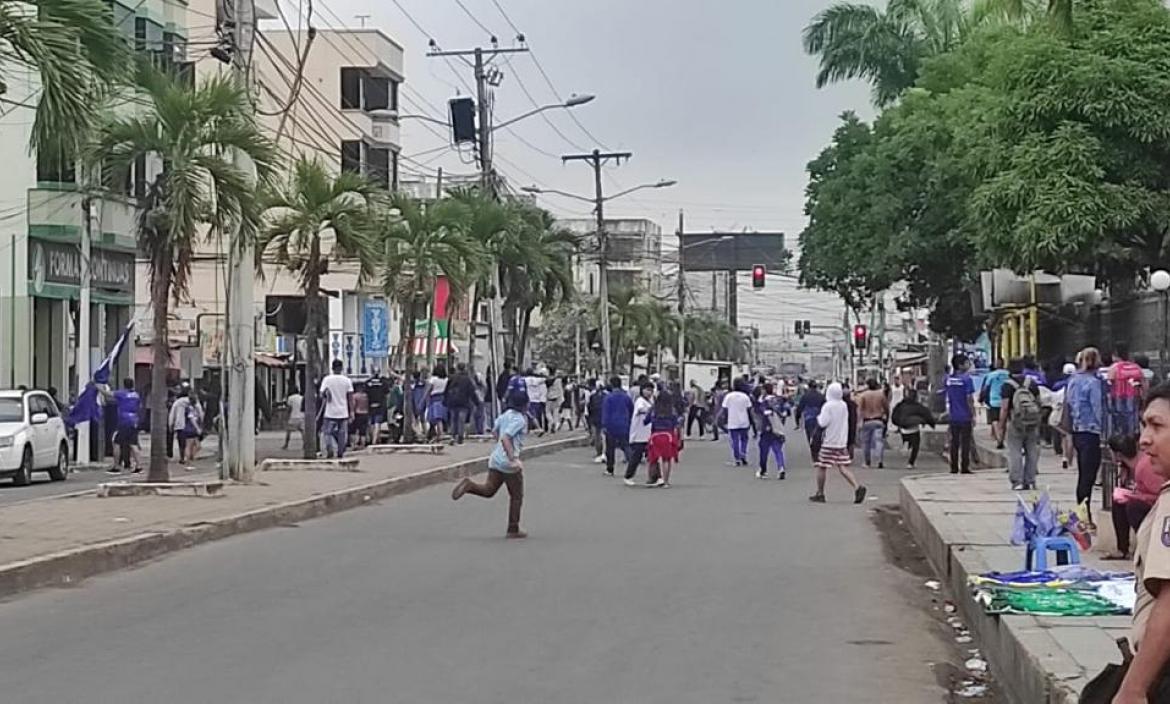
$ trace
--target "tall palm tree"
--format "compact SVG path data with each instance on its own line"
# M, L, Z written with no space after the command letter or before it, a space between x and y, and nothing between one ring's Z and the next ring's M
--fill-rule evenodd
M359 281L367 281L374 276L377 252L372 235L371 209L375 207L380 190L371 182L358 174L344 172L334 175L317 159L302 158L296 162L290 179L267 197L264 202L268 217L258 244L258 253L269 257L299 278L306 304L304 335L307 341L304 444L304 458L315 458L317 450L317 404L316 391L322 374L320 342L325 336L325 317L320 296L320 279L328 270L331 261L351 260L359 264Z
M518 240L520 258L509 257L507 264L514 272L510 279L516 284L510 297L517 313L513 318L516 328L513 332L515 360L524 359L530 332L533 312L539 307L550 307L570 300L574 290L572 256L580 242L577 235L566 229L557 226L554 217L544 209L520 205Z
M212 78L194 88L184 87L169 77L144 69L139 78L148 106L132 115L104 115L88 155L91 164L106 164L112 173L123 173L139 158L149 159L163 166L147 186L146 196L139 201L138 247L150 264L150 299L153 315L153 366L151 376L151 447L149 480L169 481L166 453L167 399L166 375L169 364L167 319L170 299L181 300L186 294L196 242L212 233L240 232L240 242L257 236L259 224L256 185L269 183L278 160L275 145L258 131L246 90L231 78ZM233 163L233 153L244 154L255 167L255 179Z
M446 277L454 294L462 295L475 277L484 258L483 248L467 234L468 212L464 204L452 199L442 199L427 203L396 192L390 196L389 213L382 218L378 225L384 276L382 281L384 292L399 302L403 309L403 338L402 353L408 375L415 369L414 350L416 322L432 302L435 283L439 276ZM405 426L407 437L411 437L413 411L408 378Z
M76 158L84 141L94 126L96 114L93 107L105 89L130 78L130 48L125 35L119 33L110 4L101 0L38 0L32 3L21 0L0 0L0 96L10 89L8 77L27 66L38 73L41 84L30 146L58 160Z
M486 260L479 270L479 275L474 282L474 291L471 309L471 328L468 345L468 363L473 365L477 341L475 323L480 302L486 298L495 296L498 289L498 276L502 255L515 249L512 245L519 221L517 210L488 196L475 188L464 188L451 192L451 198L465 206L467 211L467 235L479 244L486 254Z
M863 79L871 85L874 104L880 107L893 103L914 84L924 60L955 49L978 25L994 22L1025 24L1047 15L1056 25L1066 27L1072 23L1072 0L1048 0L1044 5L1038 0L911 0L889 0L884 9L858 2L840 2L817 14L802 33L805 52L819 57L819 68L816 79L817 87L850 79Z

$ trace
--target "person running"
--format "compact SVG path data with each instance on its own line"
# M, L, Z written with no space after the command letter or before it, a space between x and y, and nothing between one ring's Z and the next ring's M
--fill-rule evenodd
M879 469L884 468L885 431L889 420L890 410L889 399L876 379L870 378L867 382L867 389L858 396L857 403L861 421L861 442L865 467L870 468L875 458Z
M919 401L917 391L911 387L904 390L903 400L892 410L891 420L909 447L910 452L907 465L907 469L913 470L921 447L921 425L928 425L933 429L936 425L936 420L928 408Z
M952 474L972 474L970 469L973 439L974 404L973 400L974 384L968 372L969 362L966 355L959 353L953 356L951 361L952 371L944 380L944 389L949 417L950 466Z
M1002 387L1009 377L1009 373L1002 359L1001 360L984 376L980 392L980 400L986 408L986 417L998 449L1003 449L1004 438L998 435L998 422L1002 407Z
M653 408L654 386L651 382L646 381L639 388L639 397L633 402L631 418L628 429L628 458L624 481L627 486L635 486L634 478L638 467L646 453L652 432L651 425L651 415Z
M633 402L622 387L620 376L611 377L608 391L604 397L602 405L601 422L605 438L605 472L607 476L614 476L615 456L617 448L622 448L624 459L628 463L631 455L628 441L631 418L633 414Z
M1101 465L1102 453L1101 443L1105 420L1105 397L1103 385L1099 378L1100 354L1095 347L1086 347L1077 356L1080 368L1068 381L1064 389L1064 402L1076 458L1078 479L1076 489L1076 501L1078 505L1085 504L1088 513L1093 489Z
M795 413L796 421L804 430L814 461L819 452L819 439L823 432L817 423L817 419L825 401L824 395L820 392L816 381L810 381L806 390L802 393L797 405Z
M1015 491L1034 489L1039 459L1039 433L1040 417L1039 390L1034 381L1025 375L1023 360L1014 358L1009 364L1010 378L1003 386L1003 406L999 422L999 431L1005 442L1010 481Z
M286 432L282 449L288 449L291 436L294 431L302 435L302 445L303 443L304 417L304 398L295 385L292 385L286 400L286 405L288 409L288 417L286 423Z
M673 464L679 460L679 437L678 433L681 422L674 393L663 390L654 402L650 418L650 437L647 454L649 470L648 485L669 489Z
M738 382L736 388L724 397L721 406L721 413L720 422L727 428L732 455L732 462L734 466L747 466L748 433L752 426L751 410L752 406L752 401L742 382Z
M331 366L331 373L323 378L320 387L320 392L323 399L323 433L325 440L324 444L327 458L344 458L348 436L348 424L353 415L353 402L354 388L351 380L342 373L343 365L342 360L334 359Z
M509 494L508 522L505 537L509 539L522 539L528 536L519 526L524 493L523 464L520 456L525 436L528 429L528 419L525 414L528 402L525 395L513 392L508 395L506 402L507 410L494 422L493 433L497 440L488 462L488 475L483 483L478 483L469 478L464 478L457 483L451 494L453 500L458 500L467 493L485 498L493 498L501 486L506 486Z
M826 503L825 488L828 470L835 467L842 476L854 490L854 503L859 504L864 500L867 490L865 486L860 484L850 468L851 458L848 447L849 443L849 410L843 398L843 386L835 381L827 387L827 398L817 417L817 423L823 430L823 441L816 459L816 493L809 497L813 503Z
M117 427L114 438L119 450L119 460L108 473L117 474L123 469L132 469L132 473L142 472L141 466L138 433L140 425L141 405L141 397L136 391L133 379L127 377L123 382L123 388L113 392L112 396L116 411Z
M758 448L759 456L759 470L756 475L760 479L766 479L769 454L774 456L777 467L777 479L786 479L786 466L783 447L786 438L783 430L784 418L782 411L783 400L774 394L774 387L770 382L762 385L763 393L755 408L759 438Z

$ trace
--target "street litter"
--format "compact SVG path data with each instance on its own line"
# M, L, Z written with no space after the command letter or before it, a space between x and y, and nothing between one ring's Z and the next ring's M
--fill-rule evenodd
M933 580L929 580L924 583L925 587L934 591L938 591L941 587L940 581Z
M987 664L986 661L978 657L974 657L967 660L965 664L966 669L973 672L986 672L987 668Z

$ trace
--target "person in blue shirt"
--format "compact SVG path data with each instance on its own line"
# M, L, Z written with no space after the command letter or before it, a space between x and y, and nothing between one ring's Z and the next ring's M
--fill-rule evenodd
M959 353L953 356L951 362L952 372L945 377L943 392L946 398L949 417L950 451L951 474L971 474L970 465L973 441L974 404L973 402L974 384L968 372L969 362L966 355Z
M617 448L621 448L627 464L629 463L630 454L629 441L630 423L633 413L633 401L623 389L620 377L615 375L610 380L609 391L602 402L601 424L605 437L605 472L607 476L614 476L615 456Z
M141 399L135 388L134 379L126 378L123 382L123 388L113 391L112 398L116 409L117 427L114 438L119 450L118 462L108 473L119 473L123 469L132 469L133 474L141 471L139 444L139 434L141 407Z
M1104 431L1105 409L1105 387L1098 374L1101 360L1099 351L1093 347L1086 347L1077 356L1079 370L1070 377L1065 388L1064 407L1066 411L1073 444L1076 453L1078 477L1076 496L1077 505L1089 502L1102 460L1101 439Z
M758 448L759 456L759 469L756 476L761 479L766 478L769 454L774 457L777 465L777 478L783 480L786 476L786 466L783 447L786 438L782 429L783 425L785 401L774 394L774 386L770 383L763 383L762 387L763 393L753 406L758 418L759 438Z
M796 422L804 428L813 458L817 457L820 448L816 441L820 436L818 423L817 419L826 400L824 395L820 392L816 381L810 381L806 391L802 394L795 411Z
M1010 375L1003 360L1000 360L998 364L984 376L981 392L981 400L987 408L987 422L991 427L993 437L996 441L998 448L1003 449L1003 438L998 435L998 422L1002 407L1002 386L1008 379Z
M506 486L509 494L508 522L505 537L511 539L527 538L527 534L520 529L520 518L524 494L523 465L520 455L528 427L528 419L526 415L527 396L520 393L510 393L507 398L507 410L494 422L493 435L498 439L488 461L488 474L484 482L478 483L467 477L460 480L452 490L452 499L457 500L467 493L486 498L494 497L501 486Z

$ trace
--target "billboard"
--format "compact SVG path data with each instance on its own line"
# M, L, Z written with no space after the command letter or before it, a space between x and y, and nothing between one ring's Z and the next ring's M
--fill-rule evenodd
M705 232L701 233L684 233L680 235L680 259L685 270L690 272L709 271L751 270L754 265L764 265L770 272L783 270L786 261L785 246L785 234L777 232L743 232L737 233Z

